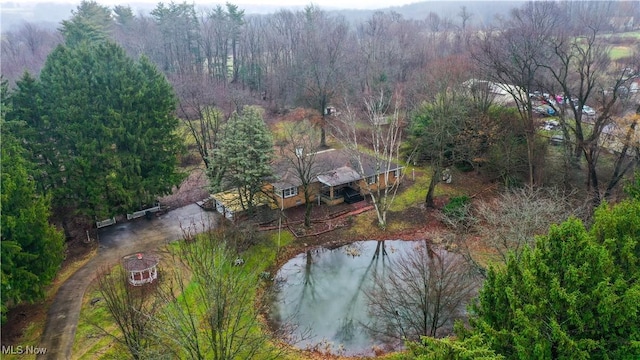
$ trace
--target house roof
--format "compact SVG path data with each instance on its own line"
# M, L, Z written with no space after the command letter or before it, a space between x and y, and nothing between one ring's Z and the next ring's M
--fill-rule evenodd
M299 178L294 168L290 164L285 161L280 163L273 166L273 172L275 175L275 180L271 181L272 185L276 188L281 189L285 189L301 185L302 183Z
M493 101L496 103L505 105L513 102L513 98L512 94L520 93L523 94L522 90L515 86L510 84L498 83L490 81L477 79L472 78L462 83L469 88L478 87L487 91L493 96Z
M243 211L242 204L239 194L238 189L232 189L214 194L210 197L223 204L227 210L231 212L236 213ZM269 205L271 206L273 202L265 195L261 192L254 195L253 204L254 206Z
M344 149L329 149L312 154L315 156L312 173L317 175L312 181L316 180L328 186L336 186L358 180L363 178L360 174L358 163L354 158L359 156L362 163L364 177L372 176L381 172L379 167L383 165L373 156L359 152L354 153ZM273 167L273 172L275 176L271 183L275 188L282 189L303 185L294 167L285 158L284 160L275 163ZM401 167L396 164L392 163L389 170L392 171Z
M338 168L317 176L318 181L326 185L331 186L335 186L344 184L356 181L362 178L358 172L351 168L347 166L342 167Z

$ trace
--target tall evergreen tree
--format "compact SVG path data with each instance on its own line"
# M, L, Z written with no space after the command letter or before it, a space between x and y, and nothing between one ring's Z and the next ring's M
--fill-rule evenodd
M262 117L262 110L256 107L248 106L243 108L242 113L234 113L224 128L224 134L220 141L219 148L215 150L211 161L213 169L218 169L210 174L211 183L214 191L226 188L237 188L242 208L251 210L256 203L255 197L262 189L265 178L271 175L272 170L270 165L273 157L273 139Z
M174 132L179 124L174 115L175 99L171 87L163 76L144 57L137 63L127 57L119 46L106 42L85 42L69 46L60 46L51 53L37 81L26 75L19 83L14 99L15 108L11 116L19 116L28 124L28 131L23 135L32 155L41 167L40 181L44 188L52 188L54 206L73 208L80 214L100 218L135 209L154 200L156 196L169 192L182 179L176 169L181 143Z
M633 198L635 199L621 202L611 209L604 205L600 206L595 213L595 220L594 225L591 229L591 232L597 242L605 247L613 257L616 268L620 274L630 285L635 284L637 285L640 281L640 198Z
M110 36L114 26L114 22L111 11L108 7L101 5L94 1L89 1L83 0L75 11L71 11L73 15L71 19L62 21L62 26L60 30L65 38L67 45L75 45L85 41L95 42L96 41L104 41Z
M200 73L203 63L202 63L200 43L200 24L196 14L195 4L181 3L174 3L173 1L166 5L160 1L156 7L150 14L159 28L162 37L164 57L163 62L163 69L167 72L183 75L190 74L194 72Z
M38 194L29 170L33 167L25 158L24 150L9 130L21 124L15 123L5 123L4 114L7 109L5 100L6 83L2 83L2 92L1 117L2 137L0 182L1 250L1 310L3 323L6 311L12 305L25 301L33 301L42 297L45 288L54 277L63 259L63 250L64 238L62 233L49 223L49 198Z

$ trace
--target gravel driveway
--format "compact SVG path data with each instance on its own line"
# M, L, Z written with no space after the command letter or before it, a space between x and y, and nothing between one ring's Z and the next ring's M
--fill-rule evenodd
M104 267L114 265L125 255L140 251L147 251L155 249L175 240L182 238L185 230L191 232L201 232L207 227L215 225L217 218L216 213L205 212L194 203L171 211L167 213L149 220L144 217L130 222L116 224L100 230L99 235L99 247L97 255L75 273L60 287L48 312L45 328L39 346L47 349L46 354L37 356L38 359L70 359L76 330L84 294L88 286L95 278L98 271Z

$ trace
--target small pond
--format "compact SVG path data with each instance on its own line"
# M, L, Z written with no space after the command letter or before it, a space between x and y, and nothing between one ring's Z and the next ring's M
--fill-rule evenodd
M348 356L373 356L376 349L387 351L398 349L401 345L398 340L394 343L377 339L370 330L372 322L368 306L368 299L364 291L373 284L374 274L383 274L389 263L414 250L419 242L393 240L385 241L361 241L333 249L319 248L302 253L288 261L278 272L275 279L273 302L270 312L270 319L276 328L286 325L293 325L293 338L305 338L294 343L296 347L303 349L315 349L323 352Z

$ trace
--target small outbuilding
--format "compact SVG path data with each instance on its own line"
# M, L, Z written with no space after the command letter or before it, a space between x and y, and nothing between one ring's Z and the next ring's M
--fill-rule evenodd
M151 283L156 280L158 276L157 267L159 260L157 256L147 253L137 253L123 257L123 266L128 275L128 280L131 285L136 286L141 286L148 283Z

